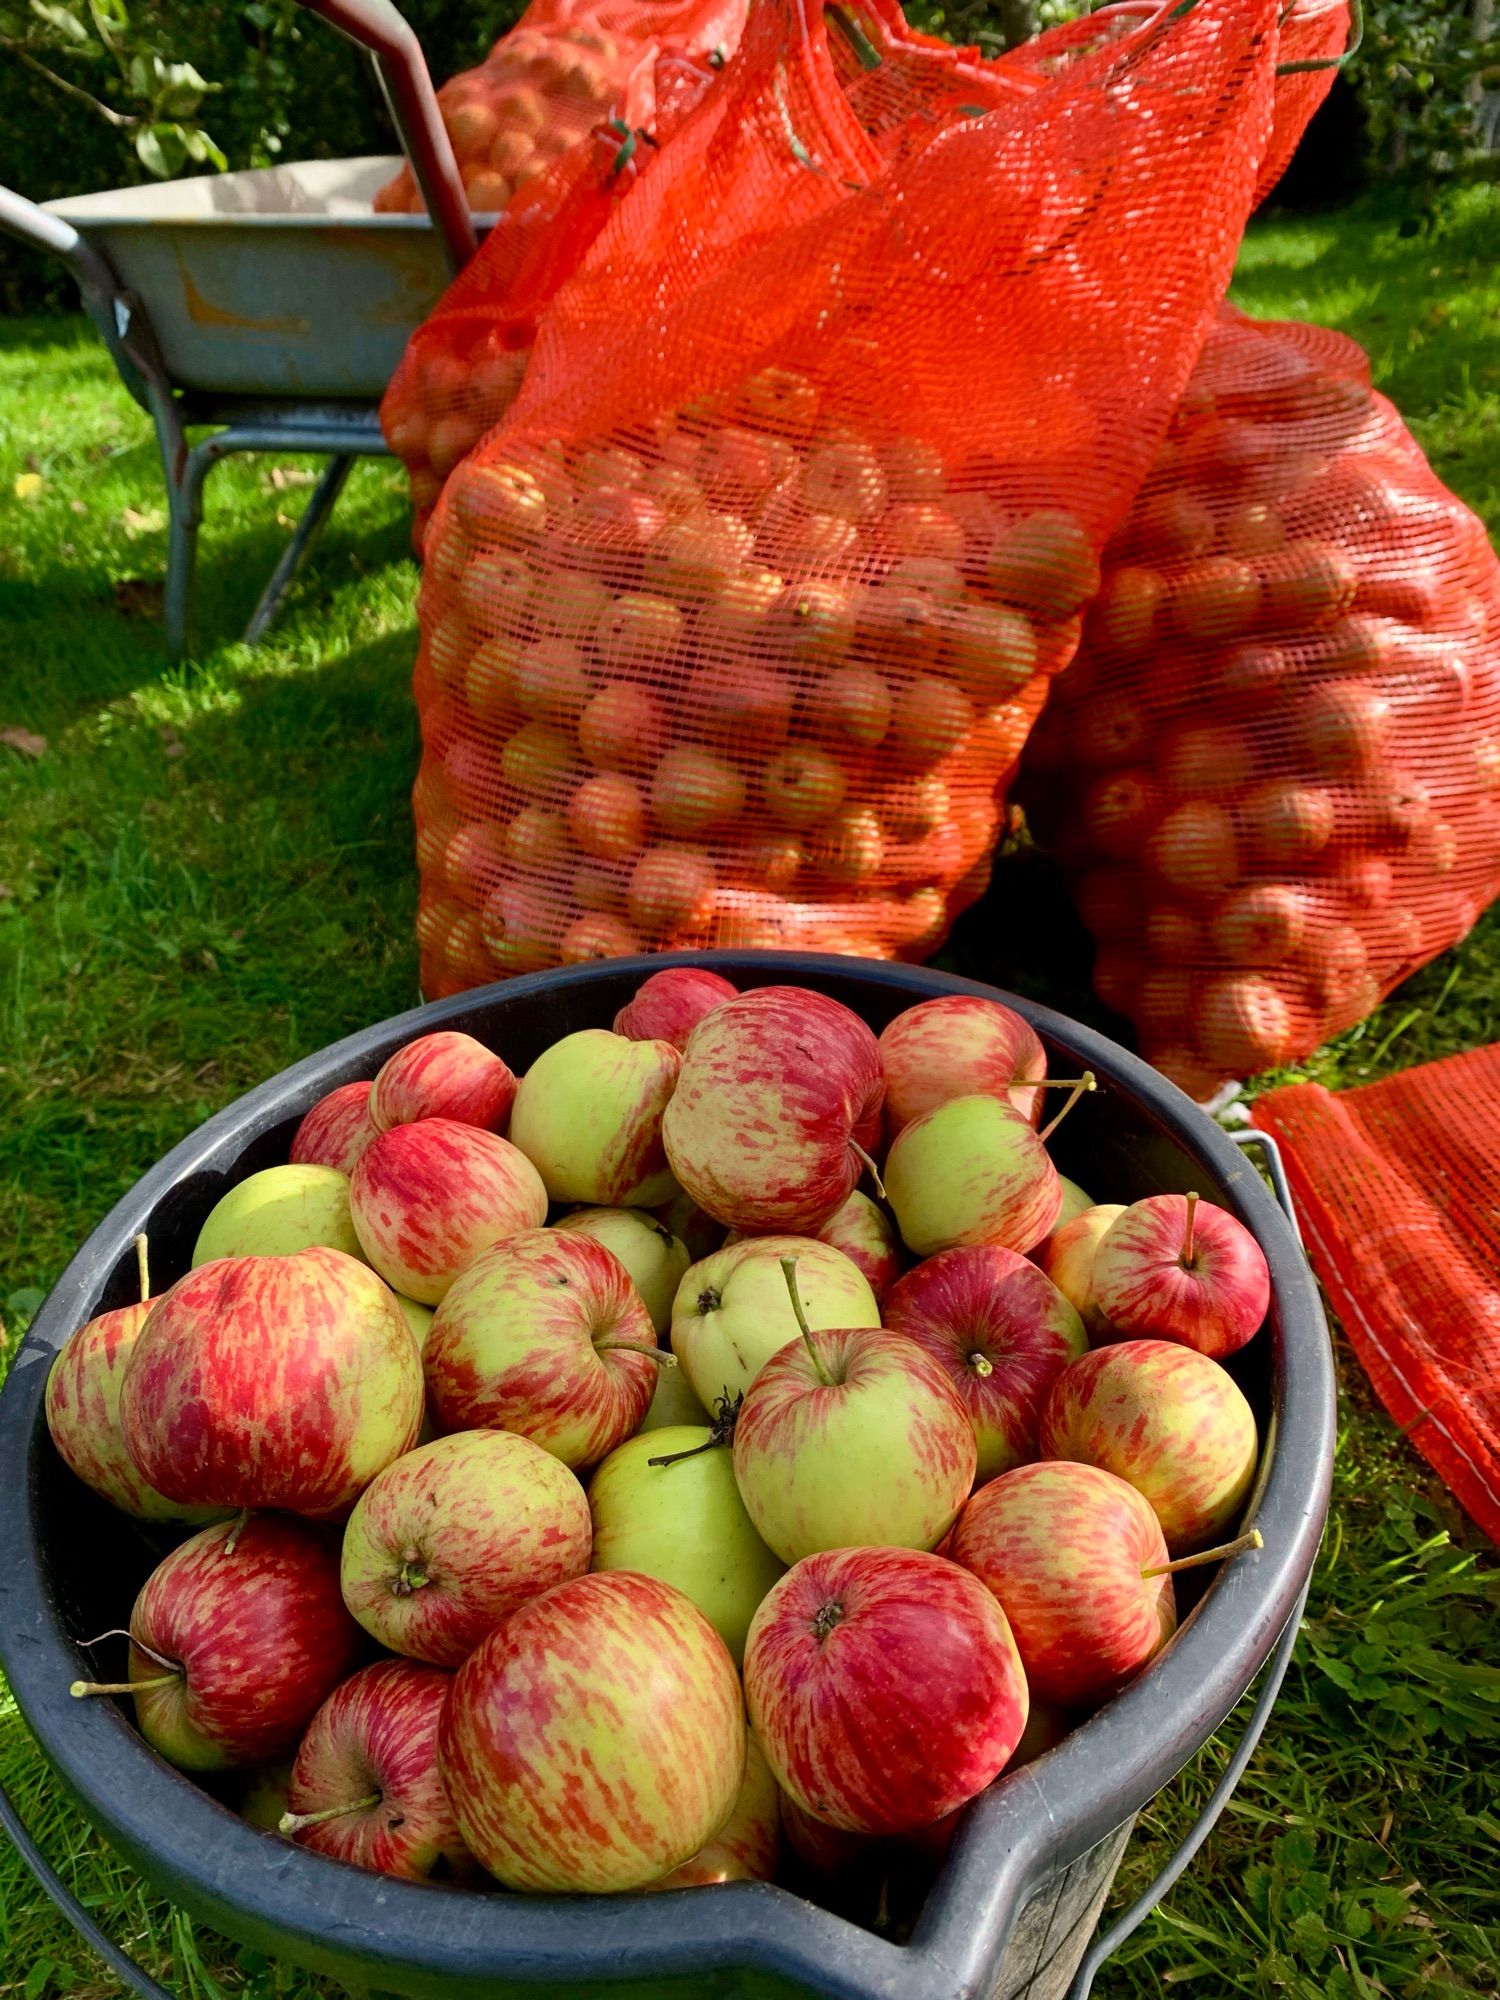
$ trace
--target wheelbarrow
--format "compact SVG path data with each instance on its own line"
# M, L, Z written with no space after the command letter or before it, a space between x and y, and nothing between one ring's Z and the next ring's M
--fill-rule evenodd
M295 164L71 197L38 205L0 186L0 229L63 260L129 391L153 421L170 504L165 619L168 649L179 658L192 644L197 541L207 477L214 466L237 452L312 453L328 461L243 634L250 645L263 637L332 511L356 456L390 455L378 422L378 403L409 337L474 250L490 219L471 217L421 47L391 0L299 0L368 51L428 211L418 215L376 214L372 197L400 164L395 157ZM203 426L210 434L191 444L187 433Z

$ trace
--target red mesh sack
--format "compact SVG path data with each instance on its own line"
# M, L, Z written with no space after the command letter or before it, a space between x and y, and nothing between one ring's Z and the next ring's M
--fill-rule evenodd
M1462 937L1500 886L1500 574L1480 521L1439 483L1388 401L1371 390L1365 355L1344 336L1298 325L1256 324L1226 306L1204 350L1155 467L1109 552L1079 654L1028 747L1027 811L1070 877L1080 913L1097 941L1094 984L1101 1000L1132 1019L1146 1057L1201 1097L1217 1084L1297 1058L1362 1017L1400 978Z
M1255 1105L1255 1122L1280 1140L1312 1261L1364 1370L1388 1412L1485 1533L1500 1542L1500 1165L1493 1138L1500 1118L1500 1047L1488 1046L1341 1093L1305 1083L1266 1094Z
M739 54L612 218L544 318L521 400L449 481L430 534L416 679L425 753L416 788L424 984L433 993L561 960L691 943L812 946L880 956L928 954L986 882L1000 798L1050 677L1070 659L1104 543L1145 474L1229 272L1270 129L1276 1L1199 0L1074 63L999 113L939 120L888 158L850 113L816 8L752 11Z
M433 507L449 474L485 433L506 415L520 390L540 314L581 259L611 214L714 78L714 66L677 48L659 51L652 45L626 80L615 116L599 124L542 176L518 188L506 212L411 341L380 405L383 432L411 479L414 546L421 553Z
M743 19L745 0L659 0L607 0L586 7L567 0L533 0L515 27L499 38L483 63L446 81L436 94L472 210L492 215L505 210L515 192L541 177L609 115L641 61L659 45L674 44L693 54L732 54ZM418 213L425 205L409 166L404 166L373 200L378 212Z

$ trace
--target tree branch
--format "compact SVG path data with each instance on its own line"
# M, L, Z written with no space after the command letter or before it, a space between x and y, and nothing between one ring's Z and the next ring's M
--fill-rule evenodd
M0 48L15 56L25 65L60 90L84 102L116 129L131 130L142 122L140 117L121 113L86 90L52 70L22 45L0 34Z

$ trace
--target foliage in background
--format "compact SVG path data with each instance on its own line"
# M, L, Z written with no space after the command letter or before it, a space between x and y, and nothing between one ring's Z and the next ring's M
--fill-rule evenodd
M1360 58L1372 158L1379 169L1392 173L1415 172L1430 178L1451 172L1478 150L1495 151L1500 143L1500 47L1495 0L1367 0L1365 41Z

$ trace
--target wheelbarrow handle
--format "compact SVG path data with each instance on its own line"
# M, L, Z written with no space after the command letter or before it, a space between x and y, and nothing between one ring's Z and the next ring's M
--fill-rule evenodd
M454 274L464 267L475 253L477 241L463 184L417 36L390 0L298 0L301 5L371 52L403 145Z
M165 381L153 334L138 301L122 287L104 255L70 223L4 186L0 186L0 230L25 244L57 257L67 268L78 287L85 308L109 350L131 395L148 408L150 384Z

